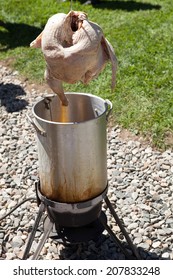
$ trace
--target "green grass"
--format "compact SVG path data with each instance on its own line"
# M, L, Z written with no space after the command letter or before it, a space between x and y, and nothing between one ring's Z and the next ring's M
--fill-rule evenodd
M111 79L111 68L109 64L101 75L87 86L85 86L81 83L74 85L64 85L66 90L82 92L90 92L101 97L110 99L113 103L113 116L115 122L137 134L141 134L150 138L153 144L158 148L168 149L167 136L169 134L169 144L173 146L173 46L173 8L172 1L168 0L159 1L155 0L133 1L109 1L107 0L94 7L90 5L86 6L82 5L82 1L73 1L73 9L87 12L90 20L97 22L102 28L106 37L111 43L115 49L118 60L117 85L115 90L112 94L110 89ZM42 30L48 18L53 14L57 12L62 12L67 13L70 8L70 2L59 2L55 0L30 0L26 1L18 0L0 0L1 5L0 16L0 60L12 58L12 66L32 81L39 83L43 82L44 64L43 57L39 49L30 49L29 44Z

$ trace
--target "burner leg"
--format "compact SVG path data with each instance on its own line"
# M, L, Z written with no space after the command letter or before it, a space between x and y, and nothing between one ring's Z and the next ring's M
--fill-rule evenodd
M39 244L32 258L32 260L37 260L38 257L45 243L45 242L49 235L53 227L54 223L49 219L48 223L47 223L45 231Z
M42 203L41 202L39 209L37 217L33 228L31 233L26 247L25 250L24 254L22 259L25 260L27 259L28 255L34 239L37 229L39 225L39 223L44 211L45 211L45 205Z
M107 196L106 195L105 201L110 211L117 223L122 232L126 239L134 254L139 261L141 258L136 248L133 244L129 236L120 220L115 211Z
M99 219L102 224L107 231L109 233L113 240L116 244L118 246L128 259L132 258L131 257L127 250L125 249L119 240L111 229L107 224L102 218L100 215Z

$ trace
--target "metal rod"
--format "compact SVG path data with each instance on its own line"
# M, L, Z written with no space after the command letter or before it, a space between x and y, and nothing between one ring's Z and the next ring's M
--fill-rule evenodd
M48 111L49 109L50 117L50 121L53 121L52 110L50 102L51 104L51 98L47 97L46 96L44 100L45 106L45 107Z
M41 240L32 258L32 260L37 260L38 257L45 243L45 242L49 235L53 227L54 223L49 219L49 221L46 227L46 230L45 230Z
M28 255L34 239L37 229L39 225L40 220L44 211L45 211L45 205L42 203L41 202L39 209L37 217L33 228L31 233L26 247L25 250L24 254L22 259L25 260L27 259Z
M128 234L120 220L115 211L107 196L105 197L105 201L107 205L110 210L110 211L117 223L122 232L126 239L134 254L138 260L141 260L141 258L136 248L132 242Z

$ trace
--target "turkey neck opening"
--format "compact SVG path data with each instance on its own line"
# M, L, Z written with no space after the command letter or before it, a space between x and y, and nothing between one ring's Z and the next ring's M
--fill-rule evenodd
M79 28L79 24L80 20L79 20L77 15L72 15L71 20L71 28L73 32L76 32Z

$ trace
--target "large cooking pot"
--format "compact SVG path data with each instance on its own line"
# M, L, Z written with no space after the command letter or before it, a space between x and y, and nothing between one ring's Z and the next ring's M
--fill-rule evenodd
M111 102L90 94L78 93L65 93L69 101L69 106L62 106L59 98L55 95L46 97L37 102L33 107L32 111L34 116L32 122L37 132L37 139L39 166L40 187L41 193L51 200L62 202L71 203L85 201L93 198L102 193L105 189L107 185L107 160L106 129L107 119L112 107Z

